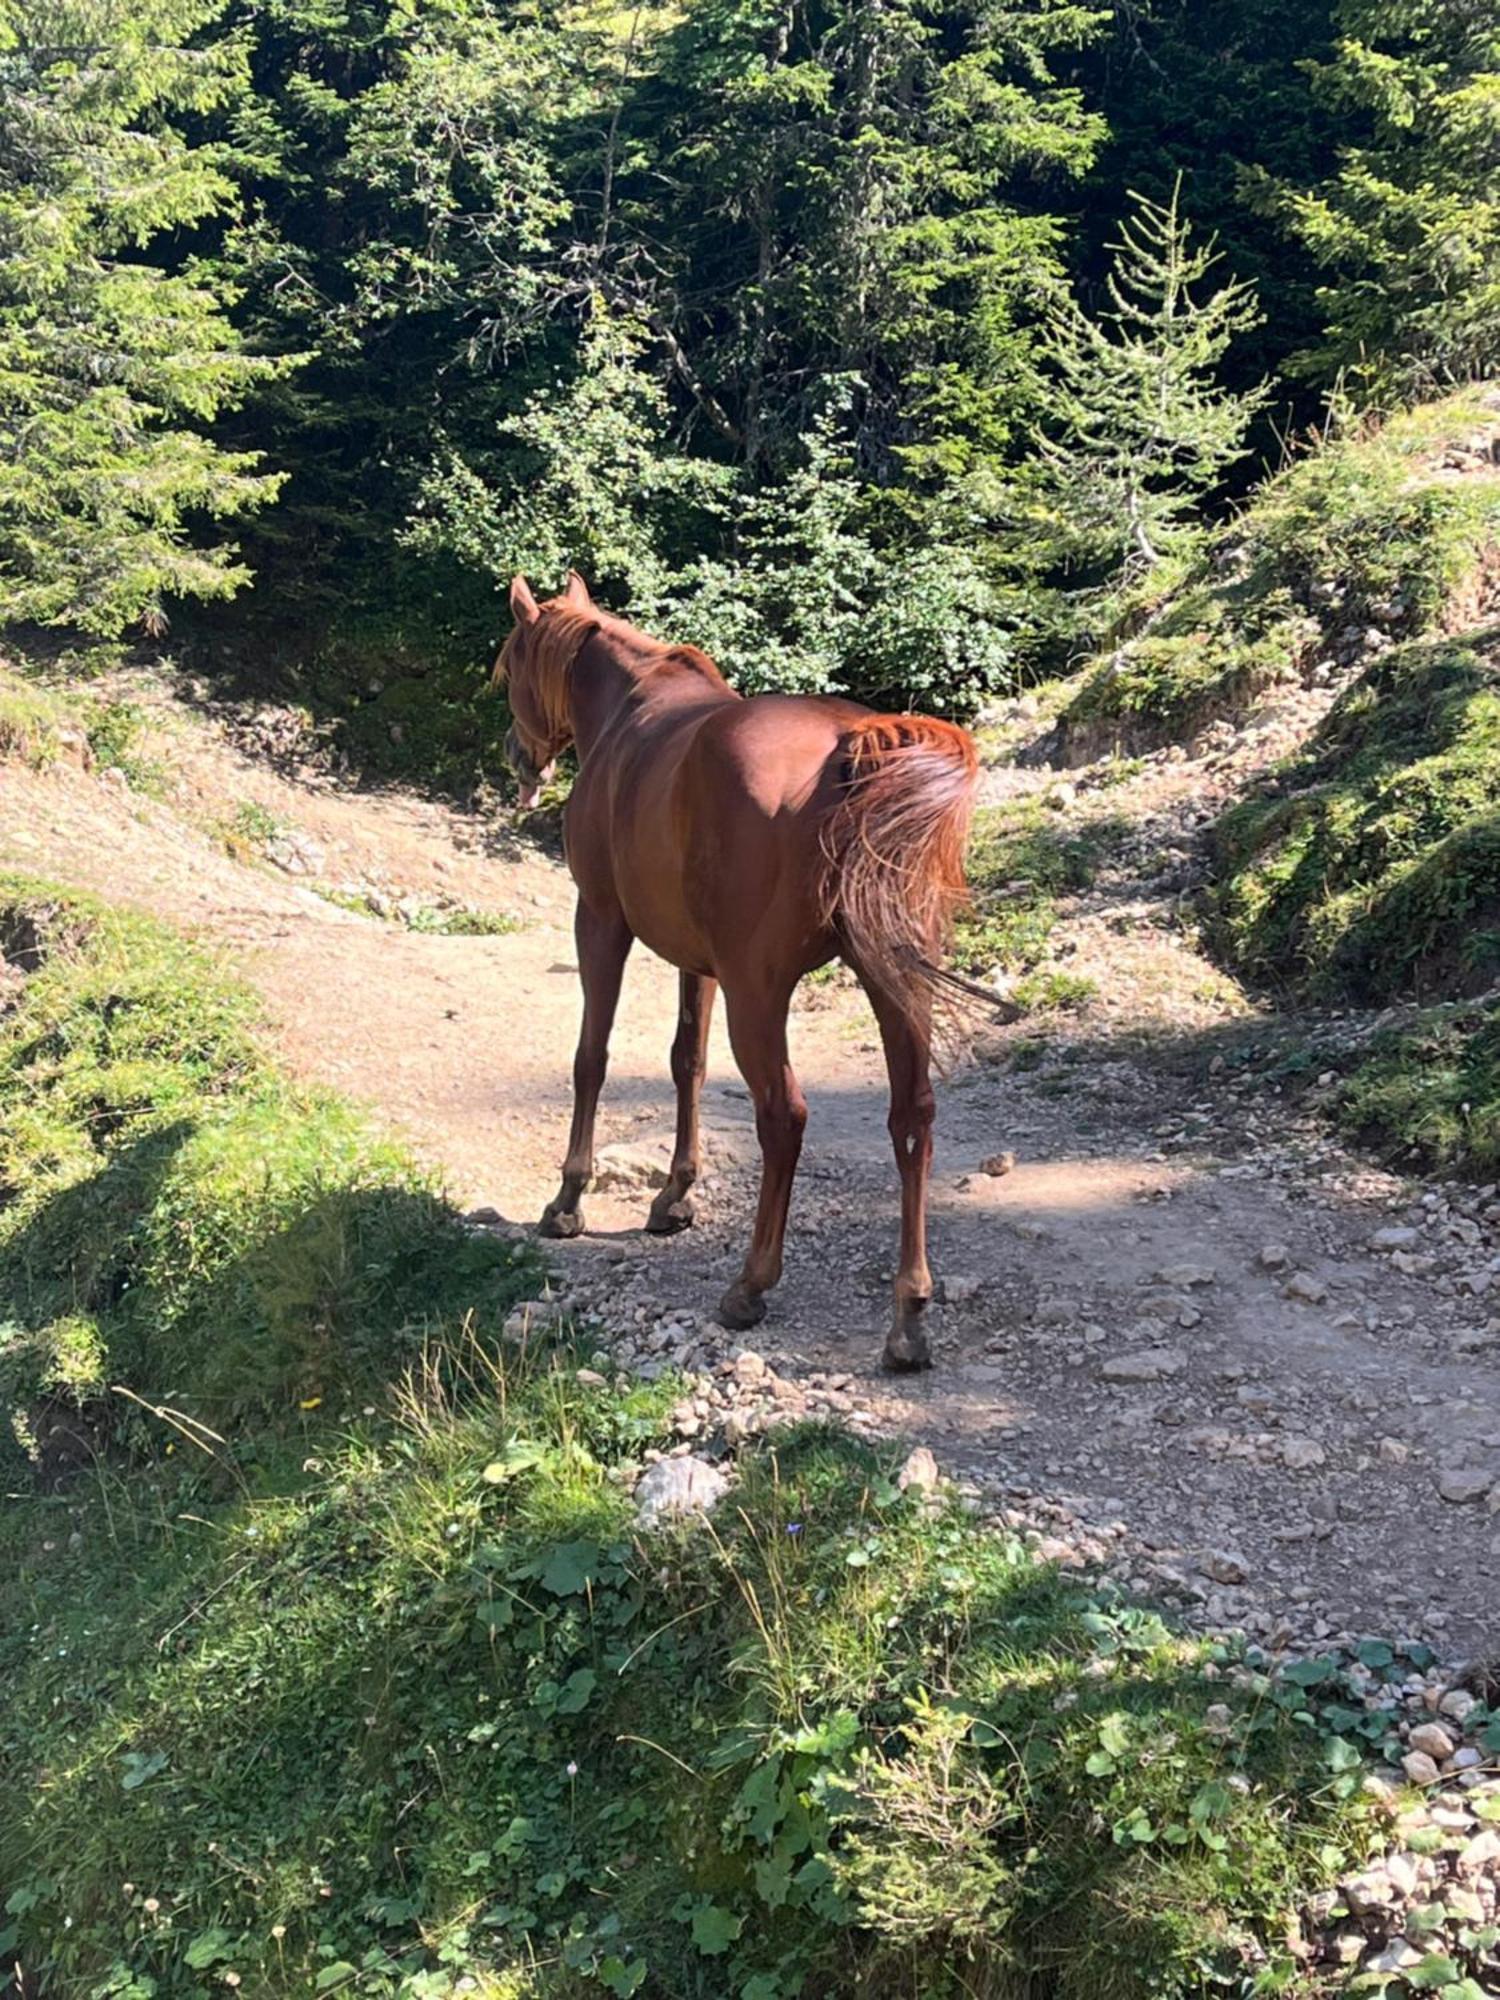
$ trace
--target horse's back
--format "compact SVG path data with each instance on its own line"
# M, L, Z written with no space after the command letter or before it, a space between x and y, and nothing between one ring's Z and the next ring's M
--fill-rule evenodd
M678 836L684 858L683 891L699 928L710 938L715 963L722 973L729 963L754 966L772 977L794 978L832 954L823 908L822 830L840 792L840 738L866 711L834 698L764 695L744 702L706 722L682 769L677 815Z
M822 962L820 828L837 795L836 753L842 735L868 711L835 698L768 695L643 716L638 727L620 736L595 772L580 825L570 828L569 857L584 894L607 879L635 934L659 955L690 970L723 976L738 964L773 966Z

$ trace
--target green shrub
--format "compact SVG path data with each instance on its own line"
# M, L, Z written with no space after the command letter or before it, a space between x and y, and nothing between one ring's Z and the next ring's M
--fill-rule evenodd
M1218 939L1239 970L1309 995L1378 1003L1414 992L1429 999L1478 992L1500 973L1500 627L1459 638L1411 642L1384 655L1340 698L1304 755L1279 774L1273 791L1231 809L1216 828Z
M35 1404L61 1398L101 1422L117 1388L152 1406L171 1404L219 1430L248 1411L280 1410L400 1371L433 1315L472 1308L492 1318L533 1274L509 1247L472 1237L408 1157L341 1102L287 1082L261 1054L248 995L224 979L205 954L146 921L12 879L0 883L0 942L26 978L0 1029L0 1279L12 1324L0 1337L0 1390L24 1423Z

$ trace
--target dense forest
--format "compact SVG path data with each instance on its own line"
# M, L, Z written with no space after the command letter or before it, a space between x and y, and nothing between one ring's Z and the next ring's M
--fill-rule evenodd
M374 688L436 771L454 744L443 703L466 696L505 619L496 583L523 568L547 586L576 563L610 604L711 650L743 687L844 687L877 702L969 714L986 695L1063 661L1313 428L1481 374L1500 359L1500 20L1477 0L1124 0L1112 10L1063 0L699 0L686 8L471 0L11 0L0 13L0 620L111 639L168 633L230 671L247 660L343 710Z

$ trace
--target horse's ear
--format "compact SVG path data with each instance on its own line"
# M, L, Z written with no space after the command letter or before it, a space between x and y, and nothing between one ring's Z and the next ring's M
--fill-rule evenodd
M536 622L540 615L539 608L525 577L518 575L513 578L510 589L509 600L512 611L518 621L528 625Z
M568 573L565 595L568 602L581 609L592 609L592 600L587 586L581 575L575 570L570 569Z

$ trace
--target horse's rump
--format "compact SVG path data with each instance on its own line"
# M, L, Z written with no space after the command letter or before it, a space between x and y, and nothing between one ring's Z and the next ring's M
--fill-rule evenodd
M916 715L871 715L842 731L839 746L841 793L822 830L824 919L841 934L862 972L903 1009L918 992L931 997L941 984L940 960L954 914L968 896L962 867L979 765L974 741L956 725Z

